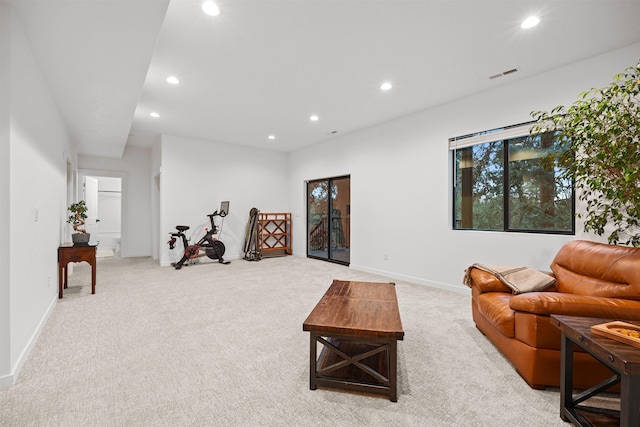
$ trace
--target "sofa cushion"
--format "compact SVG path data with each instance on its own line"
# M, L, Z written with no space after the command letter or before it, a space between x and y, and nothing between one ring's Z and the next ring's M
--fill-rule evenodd
M561 333L558 328L551 324L549 316L539 315L531 313L515 311L515 338L520 341L532 347L537 348L555 350L560 350L561 344Z
M617 246L581 240L576 240L563 245L552 262L551 267L557 281L556 285L559 292L598 297L608 297L640 300L640 248Z
M635 320L640 320L640 301L617 298L607 298L552 292L541 292L514 296L509 303L512 310L545 315L556 314L589 317Z
M481 293L477 299L477 303L478 311L497 329L504 335L511 338L515 336L514 315L514 311L509 306L509 302L512 297L511 294L497 292Z

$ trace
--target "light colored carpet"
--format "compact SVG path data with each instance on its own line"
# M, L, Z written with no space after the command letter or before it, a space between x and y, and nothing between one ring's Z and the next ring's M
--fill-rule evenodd
M86 263L78 264L62 299L58 302L15 386L0 392L0 426L410 426L566 426L559 418L559 390L532 391L471 321L470 296L397 280L397 292L406 340L399 342L399 396L396 404L383 397L323 389L312 391L308 389L309 361L309 334L302 331L303 321L334 279L393 281L386 278L352 270L344 266L291 256L252 262L237 260L228 265L208 261L179 270L159 266L149 258L99 258L96 295L90 295L90 269Z
M114 255L114 251L111 249L97 249L96 252L96 258L102 258L113 257Z

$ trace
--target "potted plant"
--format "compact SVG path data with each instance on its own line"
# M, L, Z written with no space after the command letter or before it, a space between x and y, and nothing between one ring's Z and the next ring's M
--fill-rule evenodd
M85 223L87 208L86 204L84 200L80 200L79 202L71 204L68 209L72 214L68 217L67 222L72 224L74 232L72 235L72 242L75 244L87 244L89 241L90 235L83 227Z
M562 166L566 177L573 179L579 200L585 202L585 212L576 214L579 218L584 217L584 231L602 235L607 231L609 244L640 246L640 61L633 67L628 68L622 73L614 76L614 81L604 88L591 90L580 94L578 99L567 110L562 106L555 107L551 112L539 111L531 113L538 123L531 129L534 135L555 130L555 137L563 147L558 153L549 154L546 159L549 167Z

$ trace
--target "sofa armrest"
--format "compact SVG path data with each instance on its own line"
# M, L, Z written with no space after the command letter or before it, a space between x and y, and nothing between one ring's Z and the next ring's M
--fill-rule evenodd
M489 292L502 292L512 294L513 290L506 285L493 274L481 269L470 267L465 277L465 281L469 287L477 289L477 294ZM557 292L557 287L555 283L542 292ZM550 277L554 277L553 273L548 273Z
M533 292L514 296L510 300L510 308L515 311L521 311L544 315L556 314L589 317L634 320L640 320L640 301L617 298L611 298L588 296L554 292Z
M505 292L511 294L512 290L501 282L497 277L483 270L475 268L471 268L469 273L471 281L471 287L478 287L479 293L492 292Z

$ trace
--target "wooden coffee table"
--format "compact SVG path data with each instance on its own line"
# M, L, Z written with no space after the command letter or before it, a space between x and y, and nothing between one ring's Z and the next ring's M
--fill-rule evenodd
M397 402L397 341L404 337L394 283L360 282L335 280L304 322L302 330L310 332L310 389L314 390L320 386L386 394L392 402ZM317 354L319 342L323 347L320 355Z

